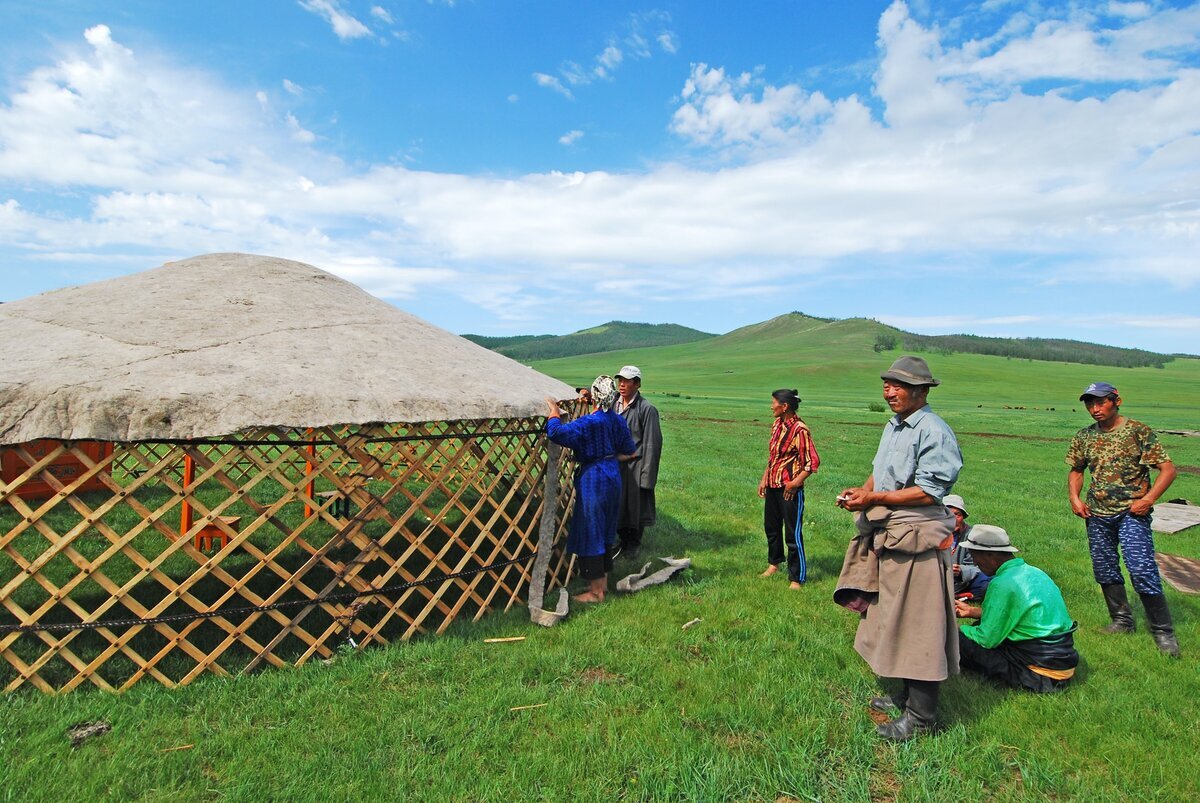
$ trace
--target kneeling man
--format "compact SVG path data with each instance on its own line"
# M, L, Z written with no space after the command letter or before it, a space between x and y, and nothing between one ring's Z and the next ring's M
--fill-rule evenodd
M1012 686L1036 692L1061 691L1074 674L1079 658L1073 644L1073 633L1077 625L1069 616L1061 591L1046 573L1018 558L1006 531L998 526L979 524L970 529L963 543L970 551L978 568L992 577L981 608L957 601L956 610L959 617L977 619L979 624L961 626L959 633L960 667L965 670L973 670Z

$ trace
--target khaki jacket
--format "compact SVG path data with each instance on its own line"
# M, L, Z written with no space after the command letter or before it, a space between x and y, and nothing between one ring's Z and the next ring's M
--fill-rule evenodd
M861 541L868 532L873 539L873 552L877 559L877 595L866 597L867 605L856 634L855 649L878 676L916 680L939 681L958 673L957 622L953 606L953 580L949 548L955 519L941 504L928 506L891 508L879 506L866 510L857 518ZM851 548L856 564L860 563L865 551L853 542ZM850 567L859 581L868 576L860 564Z

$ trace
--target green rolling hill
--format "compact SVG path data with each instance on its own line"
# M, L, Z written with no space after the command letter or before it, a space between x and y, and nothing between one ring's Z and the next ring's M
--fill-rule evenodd
M529 361L619 350L663 346L697 341L714 337L714 335L675 324L650 324L613 321L608 323L562 336L546 335L525 335L509 337L492 337L469 334L463 335L466 339L520 361Z
M860 322L873 326L873 350L880 352L898 349L916 352L946 354L961 353L1118 367L1162 367L1178 356L1066 339L983 337L969 334L921 335L897 329L873 320L854 318L842 320L812 317L797 311L761 323L743 327L724 336L735 339L769 337L778 330L790 335L798 327L810 329ZM545 335L527 335L496 337L468 334L462 336L485 347L522 361L542 360L629 349L655 347L700 341L717 336L674 324L646 324L615 321L563 336Z
M1173 358L1161 368L1101 366L976 354L913 350L876 351L877 337L904 333L870 319L825 320L794 312L723 335L689 343L533 361L534 368L573 384L582 384L600 373L614 374L625 363L635 363L643 370L646 396L657 399L723 399L737 406L746 403L761 405L772 390L782 387L797 387L807 409L816 407L865 409L880 398L879 373L904 352L924 355L942 384L932 397L939 409L1020 414L1035 411L1085 425L1077 395L1087 383L1100 379L1114 383L1123 393L1131 416L1151 405L1155 410L1154 425L1200 429L1195 400L1200 397L1200 358Z

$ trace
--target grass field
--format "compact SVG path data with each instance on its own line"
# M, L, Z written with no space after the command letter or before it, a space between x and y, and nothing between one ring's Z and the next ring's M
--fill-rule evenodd
M837 490L865 479L886 414L867 409L880 398L878 374L897 354L873 354L872 322L854 320L806 339L804 319L782 320L695 344L554 361L537 367L574 384L633 361L645 371L647 395L661 408L666 445L659 490L660 523L648 533L646 555L689 555L694 567L665 586L579 609L555 629L536 628L520 610L455 627L444 637L340 656L332 664L203 681L172 692L146 684L119 697L87 691L58 697L19 693L0 699L0 798L17 800L112 799L146 800L383 798L425 800L1194 800L1200 797L1194 703L1200 694L1200 599L1168 591L1184 656L1176 661L1159 655L1143 625L1133 637L1098 634L1107 617L1091 575L1083 528L1066 505L1064 452L1071 433L1089 422L1076 396L1091 379L1107 379L1123 390L1127 413L1158 428L1199 430L1200 360L1176 360L1163 369L1109 369L962 355L928 355L935 374L945 382L931 401L958 433L967 464L956 490L969 502L973 521L1004 525L1028 559L1056 578L1081 629L1076 640L1084 662L1069 692L1046 699L1003 690L971 677L954 678L943 687L944 733L904 745L880 744L864 703L878 686L851 646L856 618L829 600L851 526L849 515L833 506ZM811 582L793 593L782 576L758 578L766 560L757 487L770 423L769 392L797 386L824 463L808 487L805 516ZM1168 495L1200 501L1200 438L1164 435L1163 440L1182 472ZM108 720L113 730L72 749L64 732L78 721ZM1200 529L1158 538L1160 550L1200 557ZM494 636L526 636L523 642L484 644Z

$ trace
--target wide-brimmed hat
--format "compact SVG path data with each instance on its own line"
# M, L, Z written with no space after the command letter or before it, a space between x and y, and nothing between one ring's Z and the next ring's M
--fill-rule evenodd
M1020 551L1012 545L1009 536L1005 530L999 526L984 524L978 524L971 527L961 542L962 546L974 551L1015 553Z
M906 355L896 360L888 370L880 375L882 379L889 379L916 386L940 386L940 381L933 378L925 360L919 357Z
M962 512L964 516L969 516L965 503L962 497L954 494L950 494L945 496L942 501L943 506L956 508Z
M1111 395L1119 395L1117 389L1109 383L1105 382L1095 382L1090 384L1079 397L1079 401L1085 401L1087 397L1105 398Z

